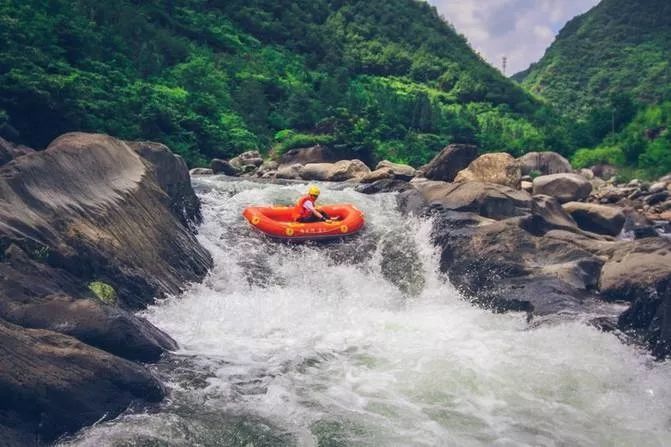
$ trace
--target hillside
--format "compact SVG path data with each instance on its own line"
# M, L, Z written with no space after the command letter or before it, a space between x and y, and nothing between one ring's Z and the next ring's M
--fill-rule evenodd
M605 0L588 12L571 20L561 31L542 59L527 70L514 76L529 90L547 99L564 112L574 116L585 117L596 110L604 108L610 111L614 97L625 95L634 101L648 104L658 102L671 94L671 69L670 65L671 43L671 3L667 0ZM616 120L624 121L616 107Z
M363 159L383 157L420 165L448 142L478 142L485 151L508 150L514 153L546 148L564 151L570 146L555 115L475 55L466 42L427 3L411 0L315 0L281 1L259 0L166 0L101 2L89 0L8 0L0 3L0 135L41 149L55 136L71 130L105 132L125 139L150 139L165 143L184 156L192 166L214 157L227 157L251 148L279 151L320 142Z

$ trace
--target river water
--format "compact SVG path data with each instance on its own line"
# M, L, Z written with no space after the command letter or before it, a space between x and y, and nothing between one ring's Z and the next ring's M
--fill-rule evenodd
M523 314L496 315L468 304L439 272L437 255L430 241L430 222L401 217L392 194L365 196L343 186L322 186L321 202L351 202L366 213L367 226L360 235L339 243L292 245L274 243L258 235L240 216L247 205L291 203L304 191L306 185L282 186L204 177L193 181L203 203L204 221L198 239L212 253L216 265L205 282L149 308L143 315L178 341L181 349L154 368L170 389L170 397L156 409L130 409L116 420L96 424L61 445L75 446L493 446L671 446L671 363L655 363L643 352L585 324L570 322L529 329Z

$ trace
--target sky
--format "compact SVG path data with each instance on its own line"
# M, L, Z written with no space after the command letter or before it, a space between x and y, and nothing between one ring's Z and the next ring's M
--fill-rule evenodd
M511 75L528 68L530 64L539 60L556 35L571 18L587 11L597 4L600 0L428 0L456 29L461 34L465 36L475 51L479 52L484 59L497 68L502 69L502 59L505 55L508 59L506 74Z

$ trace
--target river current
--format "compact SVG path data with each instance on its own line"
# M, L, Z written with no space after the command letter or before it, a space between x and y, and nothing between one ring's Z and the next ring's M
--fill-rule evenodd
M155 409L130 409L115 420L98 423L60 444L70 446L504 446L671 446L671 364L653 362L645 353L587 325L573 321L530 329L523 314L497 315L467 303L438 270L438 256L430 238L431 222L401 216L393 194L366 196L341 185L322 185L321 203L353 203L366 214L366 227L360 235L336 243L291 245L272 242L252 230L240 215L244 207L254 204L284 204L293 202L306 188L306 184L274 185L204 176L193 181L203 204L204 222L197 237L214 257L215 267L205 281L146 310L143 315L177 340L181 349L153 368L169 388L169 397Z

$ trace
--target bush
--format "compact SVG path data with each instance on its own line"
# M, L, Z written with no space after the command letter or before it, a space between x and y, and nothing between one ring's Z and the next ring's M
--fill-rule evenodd
M575 169L586 168L598 164L609 164L617 166L623 165L625 160L624 154L620 148L615 146L616 147L601 147L593 149L581 149L576 152L571 159L571 163Z

